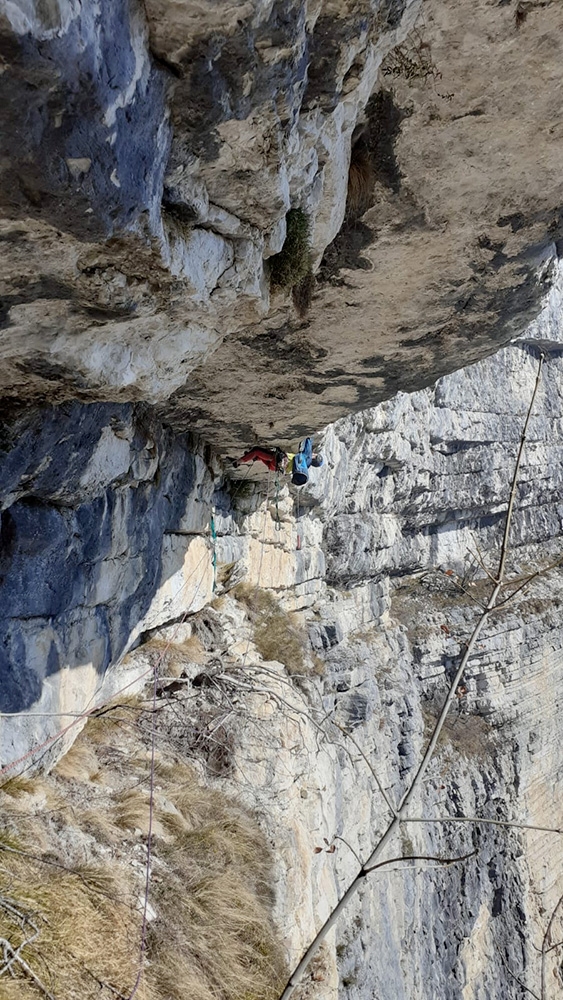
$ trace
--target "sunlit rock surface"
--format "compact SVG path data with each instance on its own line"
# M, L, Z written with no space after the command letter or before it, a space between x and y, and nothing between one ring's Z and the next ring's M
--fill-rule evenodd
M298 498L272 477L228 480L210 453L187 438L177 438L132 407L106 406L103 433L92 433L89 417L100 420L99 405L70 408L75 435L55 442L48 417L18 421L6 459L2 606L6 613L2 695L4 711L28 710L32 715L3 720L2 763L8 762L68 723L65 715L43 718L41 712L77 712L151 676L154 643L166 643L187 698L180 731L193 734L193 753L206 764L206 777L256 810L275 848L277 916L292 961L296 960L387 823L389 814L372 772L393 802L406 790L488 586L480 560L494 573L511 477L542 350L547 354L522 464L507 568L517 587L532 573L545 570L490 621L473 654L436 756L410 814L417 817L478 816L557 828L561 814L561 572L562 474L560 434L563 363L560 278L542 314L521 341L421 392L405 395L329 427L320 442L326 462ZM383 872L369 879L314 964L300 995L318 998L511 998L515 996L513 974L536 991L540 972L537 949L561 888L557 835L492 827L406 823L390 856L474 857L438 871ZM286 610L289 631L278 636L278 656L284 662L296 636L308 636L302 659L283 664L259 655L252 608L266 587ZM558 991L556 954L548 962L549 985ZM201 738L210 724L214 738Z
M406 790L488 586L483 564L493 573L521 431L542 349L547 356L520 475L508 566L516 586L542 570L485 628L414 810L424 818L470 815L561 827L561 532L563 524L561 290L561 71L563 7L557 2L264 0L258 3L6 1L0 4L0 125L4 142L0 191L0 395L2 399L0 605L0 765L49 766L84 722L76 717L119 692L138 690L155 669L151 643L168 643L187 698L180 726L203 776L255 810L276 852L277 920L295 962L385 826L389 813L372 771L393 803ZM517 1000L524 987L541 996L539 949L561 887L559 839L546 832L406 823L392 857L476 855L439 870L383 872L370 878L314 963L300 994L312 1000ZM322 427L323 464L299 498L273 477L234 474L225 456L262 441L289 446ZM309 217L315 288L310 310L299 318L289 292L270 287L271 258L284 246L287 210L298 208ZM265 659L256 633L256 594L273 593L287 627ZM546 1000L562 989L557 950L548 959ZM354 202L350 175L364 164L364 190Z
M387 398L397 391L422 387L446 372L483 356L521 331L539 310L561 239L561 46L563 10L558 3L520 4L465 0L278 1L238 3L105 0L96 5L61 2L15 4L5 0L0 9L2 128L4 148L0 202L2 325L0 392L6 399L55 403L70 400L159 403L175 427L199 432L223 450L260 438L281 443ZM309 218L316 290L307 316L298 318L288 290L270 289L269 260L283 247L288 209L301 209ZM348 195L350 164L355 180Z

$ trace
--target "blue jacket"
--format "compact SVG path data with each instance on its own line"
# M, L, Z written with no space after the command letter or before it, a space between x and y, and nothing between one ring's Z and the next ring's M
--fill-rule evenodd
M292 461L292 483L295 485L303 485L308 482L309 475L308 471L311 465L322 465L322 458L317 458L313 460L313 442L311 437L307 437L302 443L299 451L294 457Z

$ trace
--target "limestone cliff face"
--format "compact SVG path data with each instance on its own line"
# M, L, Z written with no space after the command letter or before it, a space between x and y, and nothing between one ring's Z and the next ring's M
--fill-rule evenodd
M561 280L524 340L422 392L406 395L329 427L322 443L327 462L309 491L277 506L282 526L277 531L273 484L257 486L261 506L241 519L241 511L256 504L241 481L234 483L234 506L217 513L219 566L234 572L222 598L193 621L157 632L161 640L172 640L173 660L198 696L185 704L210 779L257 811L274 846L278 869L277 916L295 962L357 870L356 855L365 859L390 816L372 770L389 798L397 802L416 766L487 587L479 553L494 567L513 468L538 364L537 342L549 353L523 463L511 541L510 574L518 580L561 559ZM540 981L539 945L562 886L557 834L484 826L405 823L389 855L454 857L476 851L471 859L439 871L397 863L398 870L372 876L316 960L297 996L345 1000L428 998L515 1000L522 992L514 977L536 992ZM557 566L533 581L486 629L472 658L443 739L411 814L416 817L474 816L546 827L560 827L562 762L558 737L561 708L561 569ZM287 665L264 660L254 618L259 591L249 593L250 619L233 586L241 573L253 585L271 589L294 616L290 628L307 627L311 649L300 663L287 658L288 634L277 637L278 655ZM562 984L555 955L547 970L547 996L557 996ZM150 662L150 648L141 646L130 655L142 672ZM196 636L206 651L192 662L185 639Z
M1 392L5 397L54 403L70 399L162 403L169 418L226 448L255 437L285 441L403 390L418 387L505 342L537 312L561 235L561 45L563 14L560 4L445 0L266 0L228 4L124 0L85 5L63 0L17 4L5 0L1 7L3 160L1 192L3 314ZM299 321L285 291L270 291L269 260L283 247L288 209L301 209L309 218L317 289L307 318Z
M479 0L276 0L188 3L159 0L0 2L0 119L7 152L0 164L1 306L0 577L0 765L9 765L39 745L48 766L74 737L76 714L145 683L164 641L178 677L160 680L188 693L178 733L213 783L255 810L276 851L277 917L292 961L298 957L386 823L387 807L374 779L396 803L416 765L487 585L481 564L498 549L510 479L541 345L549 354L522 468L509 567L518 580L560 560L563 516L561 270L561 4ZM562 886L559 840L544 832L405 823L395 855L477 855L446 870L390 872L373 877L314 963L300 994L314 1000L517 999L524 985L540 995L537 949ZM555 565L519 594L483 633L417 806L420 817L475 815L561 827L561 569ZM246 482L218 456L260 440L284 444L322 426L325 463L299 498L252 472ZM272 259L285 245L290 208L308 216L315 286L310 312L298 318L290 293L270 285ZM561 987L557 950L549 958L547 1000ZM47 742L69 724L63 741Z
M67 716L43 717L42 712L74 712L150 675L156 651L171 643L160 668L163 688L186 693L180 719L177 706L161 723L205 768L206 779L257 812L276 854L277 918L292 962L297 959L371 847L389 815L372 773L395 802L412 774L487 585L477 554L491 561L498 547L510 478L537 367L538 343L549 353L521 473L509 569L518 579L561 558L561 288L559 279L543 312L521 341L421 392L405 395L327 428L322 445L327 462L298 500L269 481L226 480L208 453L165 431L136 408L93 404L70 412L76 436L54 443L49 423L20 422L11 453L15 470L28 455L24 478L7 472L3 608L12 593L18 598L6 631L4 710L29 709L29 716L2 720L2 763L61 728ZM443 870L382 872L365 886L315 962L300 994L320 1000L380 998L517 998L514 975L536 991L540 975L537 949L562 885L557 835L532 831L406 823L390 856L459 856L475 850L475 857ZM442 741L412 814L430 819L466 815L558 828L561 814L561 570L557 566L535 580L484 630ZM260 594L269 588L285 611L266 605L274 638L267 647L260 629ZM556 952L548 966L550 997L560 988ZM101 435L88 426L88 416L105 425ZM209 531L213 504L216 540Z
M488 585L479 563L480 553L494 567L516 454L538 364L537 341L549 352L540 395L530 426L511 537L510 573L520 585L528 574L561 560L561 282L524 340L485 361L441 380L434 389L404 396L328 428L323 444L328 466L301 505L298 523L285 525L285 549L295 548L298 562L316 549L316 532L322 529L325 578L311 574L298 599L314 650L325 661L325 680L310 678L291 688L261 663L229 603L218 614L229 636L241 636L242 673L253 678L254 694L238 721L225 724L236 748L229 785L261 811L280 860L280 917L296 959L358 868L354 853L365 859L390 816L369 767L373 767L390 800L397 802L415 768ZM522 992L514 976L537 993L540 981L539 947L562 886L557 834L489 827L405 823L389 855L457 856L475 849L475 858L442 871L380 873L367 883L309 975L302 996L355 998L517 998ZM538 578L488 624L472 657L441 745L411 815L421 817L478 816L560 828L562 762L557 736L561 711L561 570L558 566ZM259 579L295 607L293 578L266 569L274 560L265 556ZM248 524L268 547L277 540L266 513ZM554 955L547 971L546 996L561 992L560 960ZM237 669L223 664L237 693Z

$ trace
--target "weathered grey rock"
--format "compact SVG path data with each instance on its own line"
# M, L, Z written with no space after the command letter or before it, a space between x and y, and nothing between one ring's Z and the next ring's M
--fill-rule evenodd
M0 712L33 711L30 719L3 719L0 754L4 763L60 729L66 718L56 713L76 713L103 701L119 682L106 668L116 664L143 631L174 617L191 605L194 611L211 598L213 579L209 533L209 499L214 476L189 439L171 435L145 411L128 405L75 404L26 414L4 430L2 461L1 566L0 607L3 641L0 651ZM192 534L183 530L188 516Z
M559 459L563 368L560 277L542 314L521 342L416 394L405 395L327 428L322 444L326 462L298 502L267 480L225 483L209 453L166 429L142 408L119 405L74 405L19 417L4 439L3 585L0 594L6 640L1 666L3 710L29 709L2 722L3 765L68 723L64 712L76 712L147 676L154 666L147 635L169 645L181 686L195 681L184 716L165 723L184 740L203 731L210 717L221 723L221 739L195 743L214 780L257 812L276 851L276 916L294 962L355 872L357 855L365 859L389 817L371 769L396 802L412 776L487 587L476 551L494 568L515 456L538 365L537 343L549 351L521 471L508 568L519 577L561 558L562 473ZM439 871L382 872L369 880L327 943L302 994L318 1000L404 999L517 1000L514 975L537 992L539 971L536 944L543 934L563 876L551 834L502 828L406 824L390 856L457 856L476 850L475 858ZM561 570L558 565L539 578L486 627L474 651L435 759L413 806L413 816L477 815L550 827L561 825ZM308 633L311 645L297 678L259 656L247 608L228 592L238 581L269 588ZM210 517L214 505L219 602L209 608L214 593ZM556 996L558 970L552 961L549 981ZM190 637L197 637L199 652L190 660Z
M224 450L262 438L282 443L403 390L421 387L445 372L483 356L524 328L540 307L561 237L561 131L558 123L561 10L557 3L519 5L430 0L343 2L296 0L229 4L125 0L84 6L70 2L16 4L3 0L0 27L3 58L1 123L6 155L1 165L2 317L0 392L9 399L53 403L69 400L159 402L176 427L198 430ZM269 289L269 259L282 245L288 208L302 208L309 215L317 291L308 319L298 320L287 293ZM346 207L350 162L355 170L369 162L359 203Z
M561 236L561 5L441 1L415 2L190 2L12 3L0 6L1 123L7 154L1 163L2 312L0 387L3 398L0 696L2 766L43 742L81 712L152 671L146 633L179 644L196 629L205 662L187 663L184 680L226 671L231 762L216 778L259 813L278 854L277 909L292 960L297 958L385 824L385 809L360 748L395 801L404 792L471 627L484 584L475 542L488 560L498 547L510 477L537 363L536 340L550 353L522 467L509 570L522 575L560 558L563 511L561 460L561 293L558 284L538 322L528 329L558 271ZM439 872L381 874L368 883L326 947L304 992L317 999L517 1000L516 976L538 994L537 945L562 886L559 856L546 833L413 825L405 828L396 854L455 855L476 847L476 859ZM476 814L561 826L561 570L540 578L483 633L416 808L425 815ZM200 431L221 450L261 440L284 443L358 410L325 432L325 463L297 508L285 489L225 483L215 458L190 435ZM228 595L211 614L216 552L219 587L241 581L271 589L310 636L309 677L291 679L278 662L262 663L244 607ZM298 321L287 294L269 289L268 261L283 245L288 207L300 207L310 216L317 287L310 317ZM354 214L346 203L350 159L372 161L370 204ZM447 371L478 359L517 334L519 344L412 395ZM200 682L182 732L197 724L210 694ZM553 959L548 987L555 995L559 974ZM174 624L205 606L205 617Z

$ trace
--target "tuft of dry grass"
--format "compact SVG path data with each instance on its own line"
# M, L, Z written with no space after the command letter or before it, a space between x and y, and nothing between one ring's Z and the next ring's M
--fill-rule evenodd
M316 676L320 677L324 677L326 673L326 664L324 660L317 654L313 653L311 658L312 660L312 673Z
M28 778L23 775L16 775L3 783L0 787L1 792L15 799L27 794L33 794L37 788L37 780L33 778Z
M156 899L165 923L157 922L151 927L150 950L158 961L157 984L169 1000L182 1000L186 997L213 1000L219 996L265 1000L276 995L275 984L281 985L284 975L283 962L267 916L270 903L269 878L269 856L257 827L232 804L225 810L225 801L213 795L203 803L192 787L175 795L175 803L182 811L187 823L193 823L198 813L209 820L206 826L195 825L186 831L171 845L158 845L158 856L165 859L172 877L159 883ZM188 938L181 928L195 925L200 929L197 938ZM182 978L174 973L174 955L182 959ZM220 948L216 946L217 928L220 934Z
M0 933L15 949L30 936L31 925L1 906L8 899L38 930L37 939L23 946L21 956L56 1000L91 1000L130 995L138 969L144 874L143 859L149 812L147 753L149 737L136 725L115 724L123 707L88 722L69 757L39 782L16 778L0 791ZM267 842L252 817L219 791L200 786L190 763L160 749L155 775L152 875L149 900L156 916L150 921L146 965L136 998L148 1000L276 1000L286 975L283 954L271 923L271 862ZM36 1000L44 994L21 966L0 976L0 1000ZM55 811L37 808L38 794L58 806ZM135 719L141 707L128 700L126 715ZM95 765L103 772L103 781L97 779Z
M259 588L253 589L240 585L236 590L236 597L247 605L254 630L254 642L258 651L264 660L276 661L282 663L290 675L302 675L307 672L305 657L307 642L305 632L297 623L296 617L283 609L271 593Z
M60 776L69 780L80 780L78 781L90 780L96 776L99 770L99 763L95 751L93 747L85 743L76 741L72 746L68 752L59 760L55 768L56 773Z
M352 149L351 159L349 171L346 210L346 218L351 219L358 219L373 205L375 174L367 143L361 138Z
M143 709L142 703L137 695L129 695L107 704L100 712L89 717L87 726L88 730L87 742L88 746L104 744L119 746L119 734L121 730L130 729L136 722ZM73 750L76 746L78 741L73 744ZM79 736L80 746L82 741Z
M127 829L140 829L146 836L148 832L149 800L148 792L138 788L133 788L118 795L114 813L114 823L120 827Z
M131 989L136 973L137 956L129 943L137 933L138 918L126 879L102 866L90 869L87 877L81 878L57 868L39 864L27 856L9 853L3 856L0 871L0 935L9 940L13 948L20 946L30 935L32 925L18 920L1 905L1 900L8 900L38 928L38 938L22 948L22 957L54 996L70 1000L100 996L100 983L107 983L123 993ZM42 994L22 968L16 965L14 969L18 1000L31 1000ZM10 997L10 991L5 989L10 981L6 975L0 982L0 996ZM144 988L139 995L144 1000L150 1000L151 991ZM126 900L116 904L117 897Z

